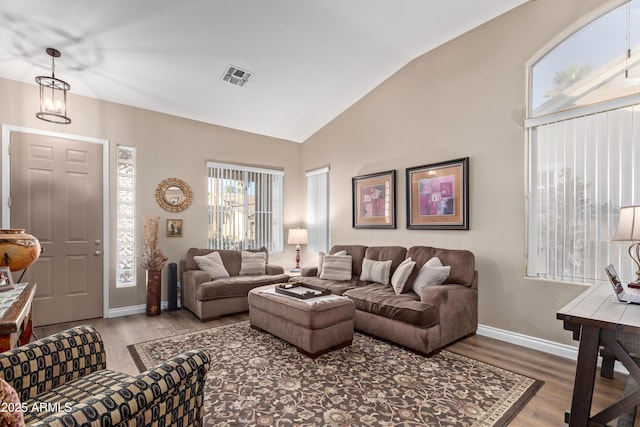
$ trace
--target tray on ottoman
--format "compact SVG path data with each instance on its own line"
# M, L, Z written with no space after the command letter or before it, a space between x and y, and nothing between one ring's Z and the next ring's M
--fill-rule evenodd
M290 283L284 283L275 285L275 292L281 294L286 295L297 298L304 299L314 298L328 295L332 294L330 290L303 283L292 282Z

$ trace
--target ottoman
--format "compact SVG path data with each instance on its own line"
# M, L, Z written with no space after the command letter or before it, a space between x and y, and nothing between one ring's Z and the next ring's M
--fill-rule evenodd
M354 333L354 321L355 307L353 302L348 298L335 295L330 295L308 299L300 299L275 293L274 285L267 285L250 290L248 295L249 311L249 319L252 328L268 332L296 346L299 352L311 358L315 358L329 351L351 345Z

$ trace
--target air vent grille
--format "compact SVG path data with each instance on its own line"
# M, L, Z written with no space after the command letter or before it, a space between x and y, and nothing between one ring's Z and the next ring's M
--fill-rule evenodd
M229 66L226 71L222 79L223 80L235 85L242 86L246 83L253 74L253 73L235 66Z

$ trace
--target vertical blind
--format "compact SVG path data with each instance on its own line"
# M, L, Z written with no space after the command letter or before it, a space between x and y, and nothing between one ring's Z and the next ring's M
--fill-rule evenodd
M640 203L640 105L634 105L532 126L529 130L530 151L528 252L527 272L529 276L588 283L606 279L603 267L611 262L618 266L621 278L634 279L635 267L627 254L628 242L610 242L618 222L619 207Z
M283 171L227 164L208 162L208 200L209 248L242 250L252 248L266 247L272 253L283 252Z
M308 252L328 252L329 246L329 168L322 168L306 172L307 198L307 217L308 239Z

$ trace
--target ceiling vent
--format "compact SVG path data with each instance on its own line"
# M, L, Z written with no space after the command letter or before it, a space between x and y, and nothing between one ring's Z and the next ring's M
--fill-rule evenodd
M234 66L229 66L224 75L222 79L223 80L235 85L242 86L246 83L253 74L253 73L239 68Z

